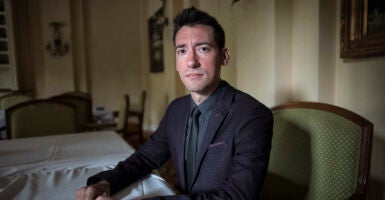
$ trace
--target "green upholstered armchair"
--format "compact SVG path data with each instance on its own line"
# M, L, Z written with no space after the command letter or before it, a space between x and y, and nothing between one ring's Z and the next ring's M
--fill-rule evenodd
M268 173L261 195L262 199L313 199L317 200L332 199L365 199L366 195L369 170L373 129L373 124L362 117L348 110L328 104L308 102L292 102L273 107L274 123L272 147Z
M70 93L67 93L59 95L48 98L51 100L67 103L72 105L76 107L77 115L77 120L78 126L79 124L78 130L88 130L85 126L89 123L93 122L92 111L92 102L90 98Z
M31 96L26 94L20 93L11 93L0 97L0 110L6 110L6 109L11 107L17 104L24 102L29 101L34 99L35 98Z
M35 100L21 103L10 108L5 111L6 117L6 126L8 138L15 138L40 136L69 133L73 133L77 131L76 108L72 105L60 102L48 100Z

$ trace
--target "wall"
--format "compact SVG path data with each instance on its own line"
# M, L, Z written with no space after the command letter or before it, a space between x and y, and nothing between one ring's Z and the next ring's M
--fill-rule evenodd
M131 94L133 104L139 103L139 95L144 86L144 69L141 58L143 54L141 42L147 38L138 39L142 34L139 28L141 12L139 0L131 1L117 0L112 3L101 0L65 0L61 1L49 0L30 1L14 0L14 6L16 11L15 20L15 26L17 30L17 38L26 44L18 43L18 54L21 82L22 89L34 89L38 97L43 98L67 91L76 90L87 91L91 93L96 106L102 106L108 109L117 109L125 93ZM52 56L46 51L45 47L52 38L52 29L48 24L55 21L61 22L65 25L61 29L62 38L65 43L70 45L68 54L61 56Z
M36 70L34 66L38 66L42 61L41 51L35 50L40 46L35 44L41 44L41 39L42 35L41 32L40 9L36 9L40 7L38 1L32 1L34 2L27 1L27 3L23 0L13 0L12 3L14 19L13 18L14 22L17 22L18 26L16 24L14 27L15 44L18 72L18 77L19 87L28 90L35 90L36 86L36 78L38 78L36 74ZM40 28L35 28L33 32L31 26Z
M265 2L257 1L241 1L233 6L233 11L236 17L234 22L235 26L233 27L236 31L235 38L229 38L229 40L235 39L236 52L235 56L236 62L236 71L237 79L236 86L240 89L250 94L268 106L274 105L275 77L274 69L275 69L275 30L275 12L274 1Z
M102 0L90 0L85 2L85 8L86 46L88 58L87 63L89 67L90 91L92 94L94 106L102 106L108 109L118 109L124 94L130 94L130 99L133 104L138 103L140 92L143 88L143 81L141 74L143 74L143 66L141 62L141 40L139 40L141 33L139 29L141 11L139 1L133 1L117 0L113 3Z
M337 40L335 44L336 49L335 72L335 88L334 92L336 105L340 105L357 113L358 113L369 120L374 124L374 136L372 154L372 162L371 171L373 178L385 181L385 158L384 154L385 146L385 126L383 122L385 121L385 93L383 92L385 83L383 76L385 73L385 56L359 59L343 59L339 58L339 44L338 40L340 27L337 23ZM338 8L337 12L337 16L339 16L340 11Z
M358 113L369 120L374 124L374 135L371 172L374 177L385 181L385 157L384 153L385 147L385 103L385 94L384 92L385 80L383 76L385 73L385 56L359 59L343 59L339 58L339 44L338 40L340 27L337 23L336 35L338 36L335 45L336 50L335 71L335 89L334 93L335 97L335 104L346 108ZM340 11L338 8L337 12L337 16L339 16Z
M293 63L293 55L292 51L293 45L293 6L291 0L275 1L275 31L274 35L275 41L275 59L275 90L274 92L275 102L270 104L277 104L289 101L292 99L292 93L293 85L292 87L293 75L292 71Z
M14 0L12 3L14 14L13 18L15 30L16 48L16 53L18 68L19 87L24 90L35 90L37 97L47 97L64 91L73 90L74 86L74 72L72 54L72 49L66 56L58 57L51 56L45 46L52 42L53 34L53 30L49 23L54 22L61 22L63 25L60 30L62 40L66 44L71 44L70 0L59 1L49 0Z
M163 34L164 62L164 71L160 73L151 73L149 69L150 65L148 60L149 56L149 44L147 39L141 44L145 46L146 51L143 58L145 61L145 66L147 69L146 73L147 85L147 89L150 95L148 99L148 103L146 108L151 111L146 113L146 127L151 130L155 130L165 111L168 104L174 99L185 94L183 87L181 85L175 66L175 52L172 41L172 33L173 27L172 22L173 16L176 16L175 12L181 8L182 2L175 0L173 4L167 3L165 5L165 15L168 19L168 24L164 28ZM156 2L149 0L143 3L144 7L146 8L145 17L142 22L143 24L148 25L148 19L153 16L156 11L162 7L162 3L159 1ZM142 29L144 33L148 33L148 28L147 26Z
M44 94L45 97L54 95L63 92L73 90L74 86L74 75L72 62L73 62L71 53L69 53L65 56L52 56L47 50L43 55L43 60L44 64L42 66L44 73L41 80L44 81L43 86L41 89L41 94ZM64 25L60 28L61 39L62 37L63 44L69 44L71 40L71 34L70 11L70 4L69 0L58 1L54 0L41 0L42 25L42 29L44 45L41 46L41 48L45 48L47 44L53 40L53 28L51 24L53 22L59 22Z
M225 40L226 46L229 50L230 58L228 65L222 67L221 76L222 79L233 85L236 85L237 79L236 69L238 66L236 65L237 61L237 56L236 39L235 41L237 31L234 27L237 20L234 16L235 13L234 10L235 9L232 4L232 0L217 0L213 1L200 1L195 3L194 5L216 17L216 18L222 25L225 32L226 42Z

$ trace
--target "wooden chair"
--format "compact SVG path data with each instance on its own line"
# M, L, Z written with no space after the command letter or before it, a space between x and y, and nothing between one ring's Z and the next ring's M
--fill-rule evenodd
M10 108L5 111L6 119L6 126L8 138L12 139L13 138L28 137L50 135L58 134L71 133L77 132L76 108L73 105L51 100L34 100L22 103L21 103Z
M139 144L135 144L132 146L137 146L143 144L144 142L143 131L142 126L143 128L143 119L146 96L146 92L144 90L141 95L140 103L140 107L139 110L132 110L131 108L129 95L124 95L124 100L121 105L119 111L115 111L114 114L114 118L115 116L117 122L116 126L116 130L117 132L122 134L122 135L127 141L132 136L137 136L138 140L139 140Z
M87 124L93 121L92 112L92 103L91 99L84 96L76 95L68 93L64 93L64 94L59 95L48 98L55 101L67 103L72 105L76 107L77 115L77 120L78 126L79 124L78 130L87 130L87 127L86 129Z
M268 172L262 192L262 199L365 199L367 191L367 185L370 166L370 160L373 130L373 124L364 118L348 110L329 104L309 102L292 102L273 107L274 123L272 147Z
M127 94L123 96L123 100L121 103L118 111L114 111L113 114L114 117L116 122L115 127L116 132L120 133L124 136L127 136L126 133L128 122L128 114L130 111L130 98Z
M127 118L127 122L125 131L123 131L123 135L128 136L133 135L137 135L139 138L140 145L144 143L143 126L143 121L145 109L146 95L146 91L142 91L140 99L139 110L133 110L130 106L129 108Z
M101 130L108 129L113 130L121 134L124 139L129 140L132 136L136 136L140 142L137 144L130 144L136 147L144 143L143 131L142 126L143 128L143 120L145 105L146 97L146 93L144 90L141 95L140 104L140 110L131 110L130 99L129 95L127 94L124 95L120 105L119 110L113 111L113 115L115 123L110 123L106 124L102 122L100 123L95 122L86 124L89 130Z

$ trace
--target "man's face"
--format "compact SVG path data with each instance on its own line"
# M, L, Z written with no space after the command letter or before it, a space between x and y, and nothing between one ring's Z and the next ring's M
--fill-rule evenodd
M181 80L189 91L195 93L203 95L208 95L215 90L220 80L221 64L227 64L228 58L228 54L227 49L218 49L217 43L214 39L214 35L213 28L205 25L195 25L193 26L183 26L177 33L175 38L176 58L176 68L179 73Z

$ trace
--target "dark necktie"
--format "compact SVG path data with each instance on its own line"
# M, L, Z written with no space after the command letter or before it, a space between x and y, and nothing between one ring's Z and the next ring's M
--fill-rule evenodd
M199 107L195 107L192 112L192 122L190 131L190 135L187 149L186 166L186 173L187 185L189 189L191 187L194 175L195 165L196 161L197 145L197 139L199 127L199 117L201 113L198 108Z

